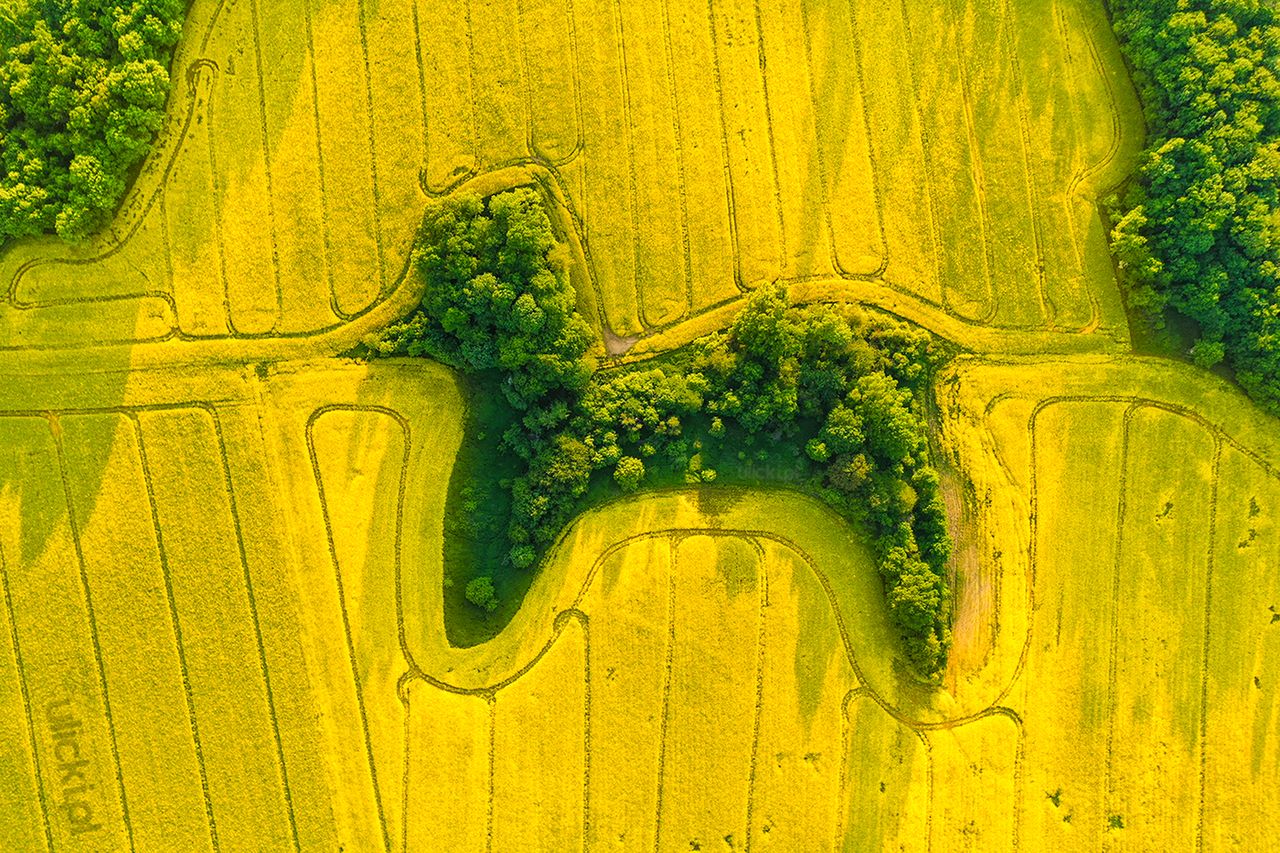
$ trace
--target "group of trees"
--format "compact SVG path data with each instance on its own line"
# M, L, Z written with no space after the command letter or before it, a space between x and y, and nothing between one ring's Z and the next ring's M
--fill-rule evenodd
M943 666L950 641L950 594L945 568L951 549L937 471L930 465L926 425L920 408L928 380L944 355L926 334L892 321L870 317L854 306L791 305L782 287L762 287L725 331L709 335L648 367L600 372L589 384L576 413L569 420L569 431L591 451L593 466L612 470L613 479L626 491L648 478L647 465L692 484L724 480L725 470L758 481L741 462L779 457L790 484L816 495L869 533L885 584L891 618L901 632L909 659L923 673L935 673Z
M1150 138L1135 181L1117 201L1113 243L1130 306L1157 316L1168 307L1196 321L1200 336L1191 351L1196 363L1208 367L1225 360L1243 387L1268 411L1280 413L1280 90L1280 31L1275 4L1256 0L1112 0L1114 26L1133 71L1146 114Z
M462 370L506 403L501 451L521 460L518 472L501 483L510 500L504 529L476 533L506 539L505 567L485 566L464 588L467 600L489 612L498 606L494 580L501 570L530 568L588 501L652 484L767 481L771 471L783 471L789 484L816 495L869 532L884 579L891 618L901 632L909 658L920 672L933 675L944 665L950 640L950 593L944 567L951 551L937 473L930 465L922 403L929 377L944 355L926 334L847 306L791 305L781 287L758 290L729 328L644 365L593 372L586 355L593 338L578 312L542 201L534 190L518 189L488 198L460 197L433 207L426 218L414 260L425 286L421 307L412 316L365 341L370 353L430 356ZM780 465L753 467L772 458Z
M102 224L122 198L132 169L141 161L162 124L170 83L167 67L183 26L185 0L0 0L0 245L13 238L54 231L67 239L78 239Z

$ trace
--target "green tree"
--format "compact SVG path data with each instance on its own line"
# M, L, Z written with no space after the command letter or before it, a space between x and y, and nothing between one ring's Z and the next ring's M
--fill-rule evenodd
M167 67L182 30L186 3L181 0L6 0L0 7L0 241L52 231L69 240L79 239L105 222L123 196L131 170L143 159L163 121L170 85Z
M1191 353L1197 364L1208 367L1223 361L1234 370L1239 383L1267 410L1280 414L1280 21L1275 4L1244 0L1115 0L1112 5L1115 30L1132 67L1146 113L1149 138L1134 184L1117 203L1111 242L1131 308L1154 315L1168 307L1195 321L1200 331Z
M613 479L624 492L633 492L638 488L645 475L645 468L641 459L630 456L625 456L618 460L613 473Z
M890 617L902 635L907 656L922 673L933 674L946 662L951 599L944 568L950 549L936 473L929 464L922 401L932 371L943 356L926 334L848 307L792 305L783 287L763 287L753 294L728 328L645 365L591 373L585 357L590 336L555 257L554 236L536 193L519 189L484 200L463 196L428 211L414 259L425 288L419 312L368 341L371 352L429 355L483 380L487 394L505 400L510 413L501 444L524 464L518 474L500 482L510 498L506 524L506 564L515 569L531 568L568 523L609 480L625 494L647 482L700 484L723 481L722 473L760 464L767 473L791 466L795 479L867 531L881 562ZM489 602L488 587L467 585L467 600ZM492 484L461 494L496 494Z
M464 593L467 600L472 604L488 612L492 612L496 610L499 604L492 577L488 576L479 576L469 581Z

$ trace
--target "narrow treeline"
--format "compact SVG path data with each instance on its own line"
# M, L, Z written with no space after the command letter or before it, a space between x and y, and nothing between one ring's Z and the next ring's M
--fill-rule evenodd
M491 484L468 484L457 510L489 520L465 532L479 540L506 538L504 565L478 566L466 590L467 600L488 610L496 609L506 570L532 567L569 521L591 503L648 485L724 482L754 485L781 482L818 496L869 534L885 584L889 610L911 662L922 674L933 675L944 666L950 641L950 591L944 568L951 550L937 472L930 465L922 402L931 374L945 355L926 334L848 307L790 305L782 288L766 288L752 296L731 327L642 366L593 372L586 358L592 334L578 313L540 196L522 188L486 200L466 196L431 208L414 259L426 289L418 312L365 342L373 354L430 355L482 381L478 391L505 400L506 415L486 418L488 428L506 424L496 451L521 461L505 478L499 464L472 466L471 477L499 481L503 511L487 517L484 496L495 494Z
M1148 145L1135 181L1118 201L1112 240L1130 306L1156 316L1167 307L1197 322L1200 335L1191 352L1197 363L1208 368L1225 359L1242 385L1267 411L1280 413L1280 82L1280 32L1275 5L1255 0L1111 0L1114 26L1132 68L1149 127Z
M163 122L165 105L170 89L168 62L181 34L186 4L181 0L0 0L0 246L11 238L55 232L67 239L78 239L102 224L122 199L132 169L142 160Z

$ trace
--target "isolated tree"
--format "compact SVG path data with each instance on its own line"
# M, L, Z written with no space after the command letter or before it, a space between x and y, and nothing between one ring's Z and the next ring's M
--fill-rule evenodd
M479 576L469 581L466 586L464 593L467 600L472 604L491 613L497 609L499 601L496 595L492 576Z

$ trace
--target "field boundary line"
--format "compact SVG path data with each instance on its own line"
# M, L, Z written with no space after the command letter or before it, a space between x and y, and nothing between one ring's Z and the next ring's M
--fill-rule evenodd
M1124 135L1117 96L1092 30L1086 22L1083 28L1085 42L1088 48L1092 62L1098 76L1102 81L1107 94L1108 115L1111 120L1112 135L1107 152L1097 163L1084 166L1070 186L1072 194L1087 180L1092 182L1095 177L1111 167L1118 157ZM1095 316L1101 322L1102 312L1100 300L1096 291L1086 279L1086 287ZM1087 199L1093 212L1097 211L1097 199L1105 194L1103 187L1094 186L1096 197ZM1082 247L1081 252L1081 268L1084 268ZM1114 274L1111 281L1115 281Z
M800 0L799 7L805 53L805 69L815 133L815 143L813 147L822 194L822 206L827 231L828 251L833 271L841 277L865 279L867 274L855 274L844 268L839 258L832 214L832 180L831 169L823 152L824 135L821 124L821 113L815 82L812 44L806 0ZM880 244L878 268L870 274L871 279L881 277L888 262L888 250L885 238L881 195L871 156L871 143L861 65L861 46L852 32L849 39L853 49L852 64L862 120L863 138L867 146L869 177ZM841 171L845 167L842 159Z
M992 716L1004 716L1012 722L1015 728L1015 746L1011 838L1011 849L1016 852L1020 849L1024 775L1023 761L1025 756L1025 730L1022 716L1012 708L1005 706L991 706Z
M926 788L927 792L926 825L927 851L932 853L934 846L934 798L935 794L934 761L932 751L932 744L927 732L915 727L907 726L922 743L926 761Z
M472 177L484 171L484 164L480 156L478 118L479 109L476 91L476 57L472 9L472 0L462 0L465 21L468 58L468 92L470 101L472 162L473 166ZM446 190L458 185L463 181L458 181Z
M534 134L533 85L529 69L528 47L525 26L524 0L512 0L515 14L514 24L520 45L519 52L521 89L523 90L525 111L524 119L525 133L525 151L530 156L535 156Z
M579 622L582 631L583 645L584 688L583 727L583 831L583 849L584 853L590 850L591 805L591 775L592 757L591 753L592 727L591 721L592 689L590 643L590 620L588 614L576 608L572 608L557 614L556 621L567 621L571 618Z
M357 20L363 64L364 83L370 157L370 174L373 203L374 235L378 261L379 283L378 295L369 304L376 304L390 292L390 285L387 272L382 219L382 200L377 161L376 128L369 54L367 21L366 16L366 0L358 0L357 13Z
M316 158L321 206L323 256L329 292L330 312L341 321L347 321L354 318L344 312L338 301L333 265L332 229L328 200L326 173L323 154L322 125L320 114L318 78L312 7L313 0L301 0L307 48L307 61L310 67L311 94L316 144ZM415 3L415 21L416 25L416 7Z
M779 278L788 270L788 258L786 228L776 141L774 134L774 120L769 89L762 17L759 0L751 0L756 26L756 48L761 87L765 109L768 146L771 165L775 208L779 229L780 254L779 259Z
M1036 256L1036 276L1037 292L1046 326L1051 329L1056 327L1057 307L1048 293L1045 271L1046 261L1044 245L1043 226L1040 217L1040 194L1033 168L1030 109L1027 102L1026 79L1023 73L1014 30L1016 18L1012 4L1007 0L999 0L1003 12L1000 23L1009 56L1018 113L1023 170Z
M199 776L206 813L211 844L215 853L221 849L218 837L202 744L196 717L193 694L186 657L184 642L173 589L173 583L159 518L149 463L140 421L136 413L130 413L124 416L130 421L138 447L138 453L163 580L178 660Z
M1068 79L1081 74L1081 67L1072 48L1072 44L1066 12L1059 0L1050 0L1056 28L1056 39L1060 46L1068 73ZM1091 168L1087 163L1076 163L1076 167L1065 190L1065 205L1068 213L1067 222L1073 250L1077 260L1083 269L1084 252L1074 217L1070 215L1070 206L1076 199L1077 188ZM1114 144L1115 119L1112 115L1113 121L1111 144Z
M496 710L497 696L495 691L485 697L488 706L487 711L488 744L487 753L487 785L485 849L486 853L493 853L494 794L495 790Z
M1086 46L1093 66L1107 93L1108 99L1107 104L1112 134L1109 140L1108 149L1096 163L1083 165L1078 171L1068 187L1068 196L1072 195L1083 182L1090 179L1113 163L1118 153L1123 134L1114 87L1108 74L1092 29L1087 22L1082 20L1083 40ZM1062 22L1064 43L1069 58L1072 58L1070 50L1065 44L1068 31L1065 24L1066 14L1056 0L1054 6L1058 9Z
M669 0L660 0L659 9L664 45L664 65L669 93L668 102L672 112L674 146L680 202L680 218L685 282L685 307L679 317L684 318L693 310L694 302L691 239L689 224L687 176L680 102L674 64L674 50L672 45Z
M664 797L665 769L670 708L670 696L675 640L675 606L676 580L679 557L679 538L667 531L656 533L652 538L661 538L666 540L668 551L668 577L667 636L662 694L656 796L654 853L661 853L662 810ZM578 597L579 601L588 587L594 580L596 568L606 559L618 550L603 556L593 567ZM574 601L574 608L580 602Z
M392 847L377 777L376 763L374 759L367 713L363 697L363 685L355 652L346 603L341 569L337 554L328 507L327 498L314 441L313 428L321 416L331 410L320 408L311 413L305 425L305 439L317 488L328 548L337 588L339 606L343 625L349 662L361 724L366 757L384 848L387 853L391 853Z
M870 169L869 182L872 188L882 252L879 267L871 274L871 278L882 279L891 259L891 252L884 221L884 192L876 163L875 145L873 140L868 99L868 92L863 65L864 55L862 40L859 34L856 0L848 0L850 27L850 44L852 48L853 61L852 65L858 88L861 106L862 124ZM835 269L842 275L853 275L841 267L837 255ZM804 9L804 0L801 0L801 8ZM806 26L806 43L809 38ZM812 62L809 67L812 73Z
M974 119L972 85L967 62L962 60L957 63L969 156L971 176L975 185L975 199L979 208L979 223L983 252L984 273L989 306L979 322L983 324L990 324L999 315L999 297L996 291L993 272L995 265L991 236L992 226L986 176ZM955 0L950 0L949 5L954 20L960 20L961 16L956 8ZM957 58L962 53L957 42Z
M1113 571L1111 594L1110 642L1108 660L1107 699L1107 725L1103 795L1103 817L1105 821L1111 813L1112 804L1113 772L1113 748L1115 732L1115 719L1118 703L1116 681L1118 666L1119 616L1120 602L1121 566L1124 549L1124 526L1127 510L1129 451L1133 418L1143 406L1135 401L1125 410L1122 421L1116 531L1114 540Z
M213 129L215 125L216 88L221 69L214 60L201 58L190 66L189 74L194 75L196 68L208 68L213 70L205 107L205 116L207 123L206 142L209 165L214 227L213 239L216 244L220 275L223 288L223 304L224 316L229 335L234 337L240 334L234 320L231 304L231 289L227 266L225 239L223 231L223 198L224 188L220 173Z
M764 549L756 539L747 540L756 553L757 559L756 569L759 588L757 616L758 628L752 736L747 792L745 853L750 853L752 845L755 789L757 774L760 732L763 709L764 679L764 668L766 653L767 634L766 610L769 606L768 593L768 568Z
M848 807L848 788L850 755L851 726L848 716L850 703L855 699L867 694L865 687L860 685L846 692L841 703L841 749L836 822L834 837L834 853L843 853Z
M265 82L261 49L260 26L257 0L250 0L250 12L257 81L259 114L263 151L263 160L266 185L266 197L268 212L268 226L271 236L272 267L274 276L276 303L276 318L272 328L273 332L283 320L283 294L280 271L280 263L271 160L271 149L266 117Z
M52 853L54 849L44 779L35 732L26 674L21 654L14 606L12 602L7 566L2 543L0 543L0 586L2 590L10 628L10 637L14 650L14 656L32 757L35 786L40 809L47 850Z
M735 284L740 293L745 294L751 290L743 279L741 254L736 212L736 198L729 151L728 133L725 123L725 103L723 77L715 16L715 0L707 0L707 11L708 29L717 98L719 106L717 121L720 128L721 151L725 176L725 186L728 209L728 225L734 268L734 276Z
M123 821L131 851L136 849L125 790L114 723L94 608L82 546L79 523L73 506L60 422L56 414L50 414L44 418L54 441L57 463L67 515L69 530L77 561L84 598L92 651L96 661L104 713L115 770Z
M394 584L395 614L400 650L408 669L401 677L401 681L412 676L425 676L417 665L407 642L407 635L401 591L403 580L403 549L404 507L406 503L408 472L411 461L413 446L411 425L403 413L391 408L376 404L347 403L324 404L312 412L309 419L308 430L324 415L339 412L359 414L375 414L387 417L396 423L401 431L404 445L397 488L396 523L394 546ZM319 483L321 475L317 457L313 460L312 469L313 476ZM324 510L324 520L326 527L332 529L326 502Z
M276 747L276 754L282 790L295 850L301 853L301 848L294 809L291 787L289 783L272 682L267 663L264 642L243 532L220 416L212 405L206 404L195 407L204 410L210 419L216 436L231 518L233 524L251 618L255 636L269 715Z
M592 698L591 658L590 647L590 624L588 615L579 610L574 610L575 617L579 620L582 627L583 637L584 677L584 744L583 825L583 853L588 853L590 848L591 826L591 808L592 724L591 720Z
M1207 756L1206 752L1209 704L1209 660L1210 656L1213 578L1215 566L1220 488L1220 467L1223 443L1219 435L1214 434L1214 454L1211 471L1210 518L1205 584L1203 650L1200 678L1198 748L1199 752L1198 773L1198 801L1196 821L1195 850L1199 853L1204 849L1204 822L1206 802Z
M1072 206L1078 201L1086 201L1091 210L1096 208L1097 200L1077 197L1079 187L1094 170L1087 162L1079 162L1066 187L1063 206L1074 257L1082 272L1086 264L1084 243ZM1052 7L1059 41L1070 75L1080 75L1081 67L1071 46L1072 40L1065 10L1059 0L1052 0ZM1113 94L1095 47L1086 32L1085 39L1093 60L1092 66L1103 81L1108 97L1108 114L1112 122L1112 137L1109 141L1109 150L1102 159L1109 162L1119 144L1119 121L1115 111ZM1089 303L1090 315L1086 328L1100 326L1102 318L1100 300L1086 277L1082 275L1083 288ZM1097 168L1102 168L1101 162Z
M824 135L822 130L815 83L814 78L815 74L812 57L812 37L810 31L809 17L805 0L801 0L798 4L802 38L805 54L805 72L812 118L814 123L815 138L813 152L822 194L821 204L827 235L827 250L832 269L838 274L843 272L838 256L831 207L831 191L828 173L823 152ZM877 199L877 215L879 215Z
M408 853L409 802L410 774L411 763L410 754L412 741L411 734L411 697L408 689L413 680L413 674L407 670L397 680L396 691L399 699L404 708L403 757L403 768L401 794L401 853Z
M955 310L948 295L948 284L943 275L942 242L938 214L938 204L934 186L930 134L925 121L923 108L919 98L920 82L913 63L908 60L907 65L910 88L909 96L921 146L922 158L921 180L927 203L925 213L929 223L930 255L932 261L933 275L938 285L939 303L943 311L953 316L960 316ZM897 11L902 23L906 46L912 45L915 41L905 0L899 0Z
M429 165L430 148L429 139L429 109L427 103L427 92L425 68L422 52L420 17L418 0L414 0L411 7L414 32L414 50L419 90L419 97L421 117L422 147L422 165L419 170L419 182L423 187L425 194L426 172Z
M557 167L566 165L576 159L585 149L584 111L582 104L581 81L581 60L576 25L576 13L575 0L566 0L566 10L568 19L570 46L572 61L576 138L574 151L561 162L554 163Z
M591 802L590 797L591 777L591 670L590 647L590 620L588 614L574 606L558 613L553 621L553 629L557 640L569 621L574 620L578 622L582 632L584 676L583 737L584 760L583 765L583 804L582 811L583 827L582 844L584 853L590 850L590 834ZM495 698L499 691L494 690Z
M636 302L637 315L642 325L648 327L650 323L647 314L643 289L640 282L640 275L642 248L638 205L639 198L635 148L635 129L632 115L630 86L627 62L625 27L621 8L622 0L613 0L611 11L618 50L619 66L619 80L622 96L623 120L627 153L632 237L632 286Z
M174 289L174 283L176 279L174 265L170 231L168 224L168 214L167 193L161 193L158 201L160 222L157 229L161 235L164 257L164 268L171 291ZM176 297L173 306L175 325L181 325L177 314Z

